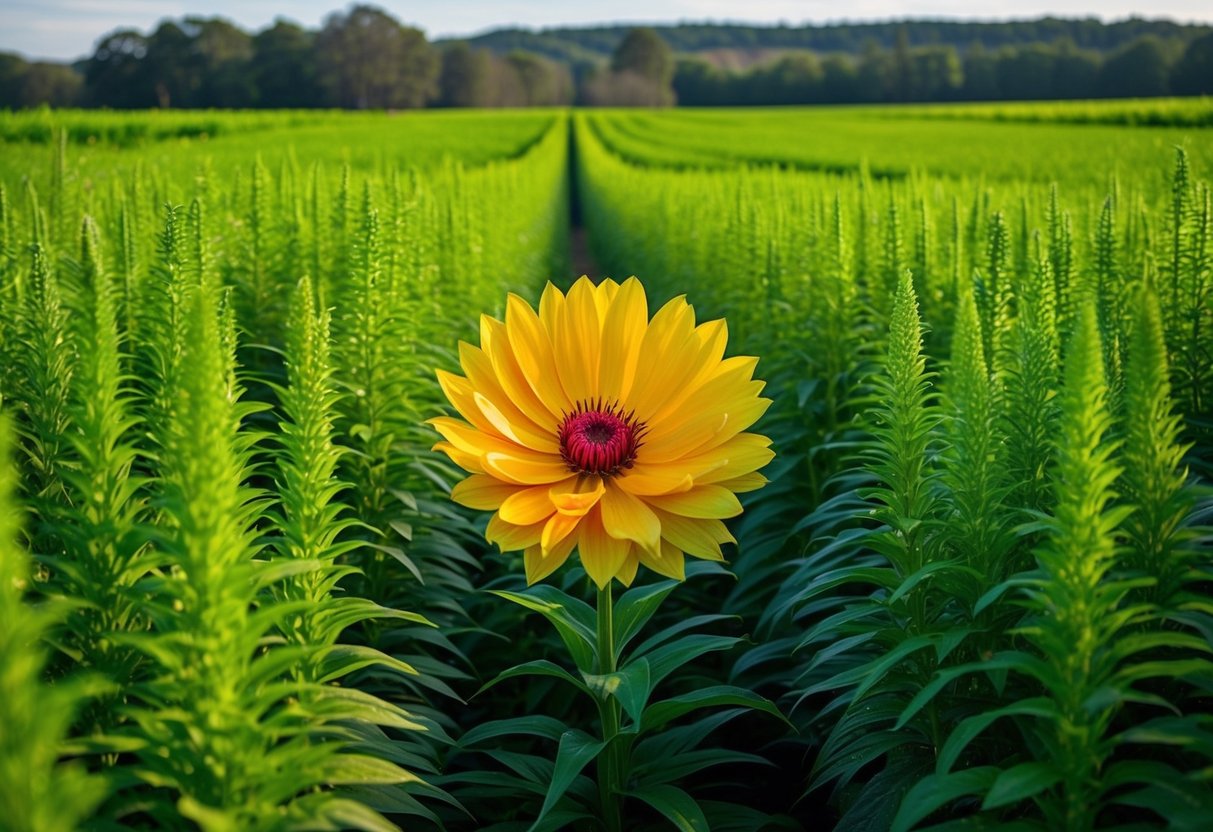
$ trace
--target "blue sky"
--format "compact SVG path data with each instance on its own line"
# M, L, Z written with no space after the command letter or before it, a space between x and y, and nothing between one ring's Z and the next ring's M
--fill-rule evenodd
M1100 16L1106 20L1138 15L1189 21L1213 21L1213 2L1205 0L1067 0L851 0L844 4L822 0L583 0L577 4L562 0L539 0L405 3L382 0L379 4L401 20L421 28L431 37L471 34L507 25L535 27L610 22L659 22L723 20L763 23L799 23L929 16L976 19L1025 18L1049 13L1065 16ZM147 31L163 18L195 14L225 16L253 31L281 16L310 27L317 26L329 12L342 7L342 0L294 0L290 3L259 0L0 0L0 51L16 51L28 57L64 60L88 55L98 37L115 28L128 25Z

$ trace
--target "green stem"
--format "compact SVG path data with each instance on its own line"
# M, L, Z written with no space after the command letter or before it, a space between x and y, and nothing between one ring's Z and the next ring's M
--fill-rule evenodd
M618 778L620 773L617 737L620 725L620 704L613 695L603 693L598 703L602 728L603 741L607 744L598 761L598 778L603 821L607 832L622 832ZM605 587L598 590L597 611L598 672L602 675L613 673L617 670L613 626L613 602L610 582Z

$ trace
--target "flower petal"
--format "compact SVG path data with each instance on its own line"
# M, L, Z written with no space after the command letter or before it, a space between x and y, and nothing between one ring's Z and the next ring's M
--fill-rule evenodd
M475 392L474 399L478 408L493 422L495 428L504 435L511 435L508 429L503 431L500 422L492 419L481 404L481 397L491 402L495 409L505 421L520 428L520 432L537 437L541 444L536 450L553 450L556 444L554 425L549 421L540 426L522 413L501 386L489 357L480 349L464 342L459 342L460 362Z
M463 419L470 423L477 429L485 433L499 438L503 438L485 417L475 402L475 391L470 381L464 377L453 374L443 370L437 370L436 374L441 388L449 401Z
M681 581L685 580L685 559L682 551L668 541L663 538L658 554L635 547L641 564L666 577Z
M564 540L557 544L555 548L545 554L541 545L530 546L524 551L524 563L528 585L531 585L546 577L564 564L576 543L576 535L568 535Z
M457 465L469 473L478 474L485 474L485 469L482 464L482 458L478 455L469 453L458 448L451 443L443 441L432 446L431 450L444 453Z
M483 456L483 465L485 471L509 482L526 485L552 484L568 477L568 467L557 457L524 452L522 448L509 452L491 451Z
M582 521L578 546L581 560L588 575L601 590L623 569L632 545L630 541L616 539L607 534L602 524L599 510L596 506Z
M498 513L491 517L486 529L486 540L497 545L504 552L522 550L540 542L544 527L543 523L521 526L505 522Z
M692 476L672 466L645 465L638 463L632 469L624 471L615 480L622 489L636 496L650 496L688 491L694 483Z
M583 518L579 516L571 516L557 512L550 517L544 526L540 540L542 551L548 553L559 550L561 544L570 539L575 543L577 539L576 531Z
M588 513L605 493L603 478L595 475L583 475L557 483L549 489L549 498L559 512L573 517L580 517Z
M512 495L518 490L517 486L511 485L484 474L474 474L454 485L450 496L453 501L467 507L478 510L496 510Z
M732 491L717 485L701 485L682 493L657 496L647 498L650 504L667 512L685 517L701 519L722 519L736 516L742 513L742 507Z
M477 391L474 395L474 401L483 415L501 435L518 444L545 453L559 453L560 448L555 430L547 431L536 430L534 424L528 420L511 419L486 397Z
M522 368L512 348L506 324L484 314L481 318L481 349L490 361L500 386L511 402L534 424L543 429L550 428L555 442L554 436L560 413L558 409L554 411L538 394Z
M611 481L607 486L600 504L602 523L607 533L614 538L633 541L643 548L653 551L659 551L661 532L660 520L644 502Z
M551 339L539 317L526 302L516 295L511 294L507 299L506 320L506 330L511 348L520 370L537 397L551 412L553 418L559 420L562 414L573 410L573 405L559 381Z
M546 521L556 509L549 496L549 485L543 484L526 488L518 489L500 505L499 514L504 521L519 525L528 525Z
M688 554L704 559L719 561L724 560L720 545L726 542L735 542L722 522L718 520L693 519L667 513L659 509L654 509L662 523L663 539Z
M601 336L593 283L587 277L576 282L567 295L561 314L554 316L555 330L552 338L557 368L562 386L574 402L590 401L598 397L598 368Z
M606 314L602 330L602 338L598 393L606 402L625 401L634 381L642 343L648 326L647 315L647 302L643 287L635 277L626 280L619 289Z

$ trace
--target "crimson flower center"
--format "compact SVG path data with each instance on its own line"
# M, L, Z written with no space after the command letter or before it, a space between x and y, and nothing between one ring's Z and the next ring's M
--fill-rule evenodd
M565 415L559 429L560 455L571 470L585 474L612 476L634 464L644 427L634 419L634 414L624 414L617 404L606 404L600 401L579 403L574 411Z

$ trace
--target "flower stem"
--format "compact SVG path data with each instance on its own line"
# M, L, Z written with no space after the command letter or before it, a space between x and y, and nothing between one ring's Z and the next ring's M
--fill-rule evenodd
M607 832L621 832L620 794L618 748L616 740L620 725L620 705L618 699L612 695L604 692L598 702L601 722L603 741L607 744L598 760L598 778L603 821ZM598 590L597 611L598 672L602 675L613 673L617 670L613 626L613 602L610 582Z

